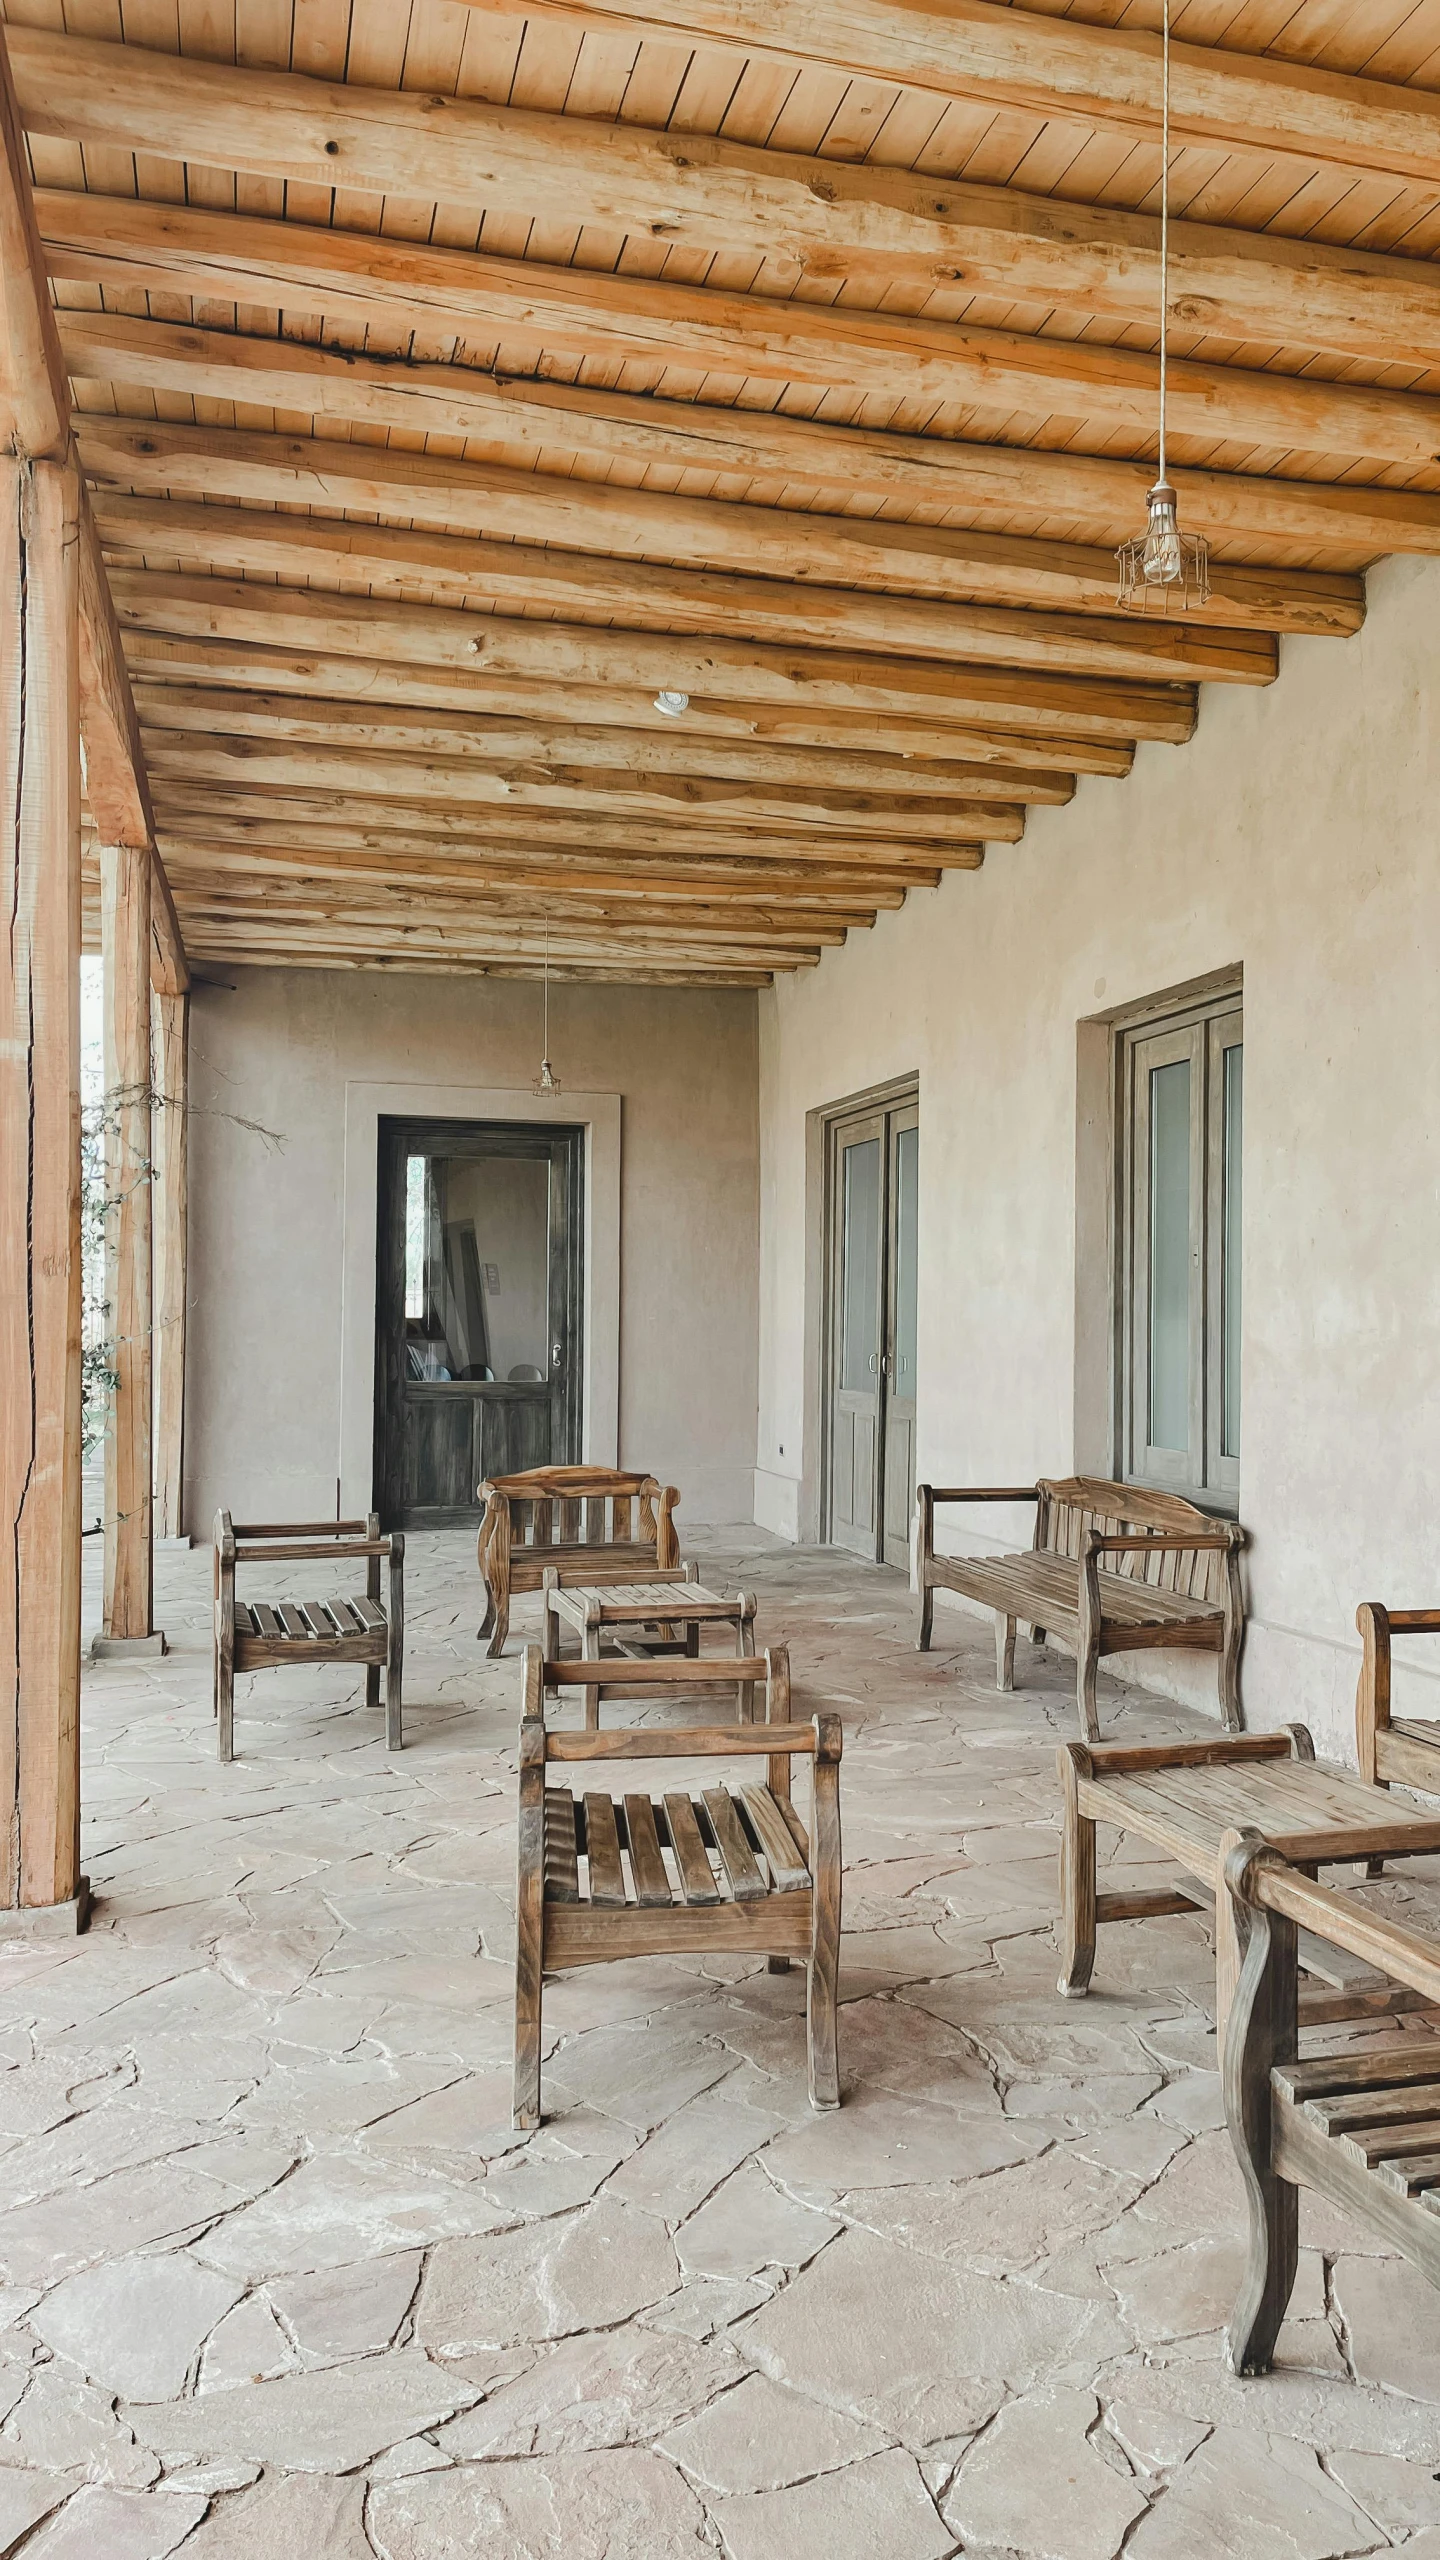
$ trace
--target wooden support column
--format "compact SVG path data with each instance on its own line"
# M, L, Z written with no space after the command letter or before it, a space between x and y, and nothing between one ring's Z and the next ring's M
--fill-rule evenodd
M0 1927L83 1927L88 1895L79 1871L81 1308L79 1093L80 783L78 687L78 475L65 462L0 456L0 889L8 931L0 948L0 1469L5 1510L0 1545Z
M151 1539L153 1398L151 1355L152 1271L150 1045L151 866L149 846L102 845L100 853L104 1034L104 1107L106 1327L112 1376L105 1447L104 1591L102 1644L134 1644L152 1637L152 1562Z
M153 998L154 1306L155 1436L154 1463L154 1535L163 1540L185 1539L183 1512L183 1439L186 1337L188 1186L188 993L157 992Z

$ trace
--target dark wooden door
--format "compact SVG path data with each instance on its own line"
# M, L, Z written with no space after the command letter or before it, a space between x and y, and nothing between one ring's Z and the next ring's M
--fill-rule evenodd
M834 1123L831 1135L828 1474L830 1539L871 1561L908 1566L915 1479L918 1206L918 1106L909 1102Z
M377 1501L385 1527L455 1527L478 1519L477 1487L484 1478L544 1464L579 1463L582 1408L583 1131L520 1125L382 1119L380 1129L377 1295L375 1479Z

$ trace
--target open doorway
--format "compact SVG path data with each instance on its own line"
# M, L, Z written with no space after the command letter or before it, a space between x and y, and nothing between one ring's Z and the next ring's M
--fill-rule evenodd
M872 1560L907 1568L915 1483L918 1202L918 1098L911 1093L830 1122L827 1173L827 1534L830 1540Z
M545 1464L577 1463L581 1455L583 1260L583 1131L576 1127L380 1119L376 1324L376 1496L386 1527L463 1527L478 1518L477 1487L483 1478Z

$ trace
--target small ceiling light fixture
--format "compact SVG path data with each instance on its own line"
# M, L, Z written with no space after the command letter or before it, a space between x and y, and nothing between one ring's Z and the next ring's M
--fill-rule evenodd
M689 708L690 698L687 692L678 689L662 688L654 698L653 706L656 712L669 719L680 719Z
M1156 481L1147 494L1148 519L1145 534L1122 545L1116 553L1119 572L1117 602L1122 608L1143 612L1156 609L1165 614L1203 604L1209 599L1208 547L1203 537L1179 532L1176 493L1166 473L1166 394L1167 388L1169 129L1169 57L1170 17L1169 0L1163 0L1162 37L1162 140L1158 467Z
M561 1092L561 1082L553 1071L549 1055L549 954L550 926L548 915L545 920L543 970L544 1002L542 1048L542 1058L539 1072L532 1085L532 1091L537 1095L545 1095Z

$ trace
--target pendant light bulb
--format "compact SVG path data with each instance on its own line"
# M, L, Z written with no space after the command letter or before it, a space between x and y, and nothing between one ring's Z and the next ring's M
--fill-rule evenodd
M1146 583L1152 585L1170 585L1180 580L1184 574L1182 546L1177 520L1175 491L1168 483L1160 481L1148 493L1148 523L1141 554L1140 573Z
M542 1056L539 1072L532 1085L532 1091L537 1095L547 1095L561 1092L561 1081L554 1073L549 1056L549 952L550 928L547 914L544 929L543 973L543 1011Z
M662 688L654 698L653 707L658 714L670 719L680 719L689 708L690 699L689 694L680 689Z

